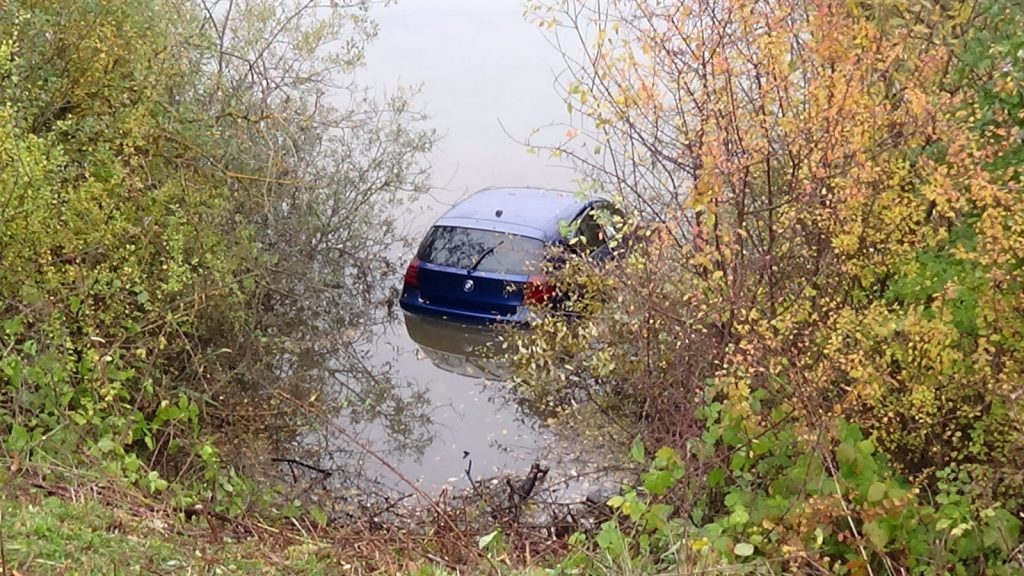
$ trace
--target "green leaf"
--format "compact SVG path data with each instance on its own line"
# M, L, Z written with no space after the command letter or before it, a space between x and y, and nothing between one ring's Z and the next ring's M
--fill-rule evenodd
M608 521L603 524L601 529L595 538L595 540L602 550L612 558L616 560L622 556L626 548L625 538L618 526L614 521Z
M487 548L495 539L499 535L500 531L499 529L496 529L491 532L483 536L478 539L478 548L482 550Z
M888 498L893 499L897 499L902 498L907 495L908 491L904 489L897 486L893 486L888 488L887 493Z
M43 300L43 294L35 285L26 284L21 287L20 295L23 301L30 306L37 304Z
M749 520L749 514L747 510L744 506L740 505L735 510L729 517L731 525L739 525L746 524Z
M859 451L866 455L872 455L875 449L873 442L870 440L863 440L857 443L857 447Z
M14 424L8 437L7 446L14 451L21 451L30 443L30 437L28 431L20 425Z
M4 331L12 338L21 334L23 327L23 319L20 315L15 317L8 319L3 322Z
M732 539L727 536L719 536L712 541L712 547L716 550L720 552L725 553L729 551L732 546Z
M315 505L309 508L309 514L318 525L322 527L327 526L329 519L327 515L323 509Z
M165 490L170 484L164 479L160 477L158 471L150 471L147 476L148 484L150 492L155 493Z
M837 458L842 465L851 465L856 461L857 455L856 449L854 447L852 443L844 442L837 448L836 453Z
M743 452L736 452L733 456L730 462L730 469L735 472L743 472L746 467L750 462L750 461Z
M655 454L655 465L659 468L665 468L678 463L678 453L673 449L669 447L661 447Z
M881 482L875 482L870 487L867 494L867 498L868 502L878 502L884 499L887 491L887 487L885 483Z
M110 436L105 436L95 443L97 448L101 453L106 453L114 450L115 446L114 442Z
M864 525L863 530L865 534L876 549L883 551L890 538L890 532L886 527L877 521L871 521Z
M645 448L644 444L640 438L636 438L632 443L630 450L630 456L632 460L638 463L643 463L646 461Z
M672 505L661 503L653 504L650 508L650 512L649 516L663 522L668 520L674 509Z
M734 552L737 556L742 557L746 557L750 556L754 553L755 549L753 544L746 542L742 542L735 545Z

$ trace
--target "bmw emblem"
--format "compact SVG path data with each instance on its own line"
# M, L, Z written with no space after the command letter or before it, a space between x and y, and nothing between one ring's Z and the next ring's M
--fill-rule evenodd
M472 279L467 279L464 283L463 288L465 292L471 292L474 288L474 283Z

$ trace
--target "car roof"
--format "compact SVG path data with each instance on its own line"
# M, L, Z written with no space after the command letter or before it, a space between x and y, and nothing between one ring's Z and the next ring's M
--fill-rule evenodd
M603 199L597 197L583 198L576 194L567 191L538 188L521 187L517 188L488 188L477 192L454 206L438 219L434 226L456 226L517 234L549 242L561 237L559 222L570 221L586 208Z

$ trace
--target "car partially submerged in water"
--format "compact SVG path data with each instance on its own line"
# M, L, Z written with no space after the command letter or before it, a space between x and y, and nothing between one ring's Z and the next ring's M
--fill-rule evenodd
M610 201L599 197L582 198L570 192L533 188L489 188L476 193L454 206L439 218L427 233L406 271L399 305L407 312L443 318L464 323L528 323L531 305L543 304L554 295L554 288L546 282L543 272L545 262L554 248L572 246L574 250L599 257L609 252L608 242L616 234L606 214L616 210Z

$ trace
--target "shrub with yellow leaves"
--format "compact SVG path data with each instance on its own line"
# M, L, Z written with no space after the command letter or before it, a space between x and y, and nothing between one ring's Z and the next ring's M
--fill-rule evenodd
M599 269L586 264L563 273L561 282L610 288L580 320L549 319L535 335L520 340L519 381L542 400L550 382L561 382L559 399L591 399L607 411L627 414L651 442L674 446L697 462L692 443L698 435L725 434L721 426L702 427L696 415L714 401L734 421L732 432L751 439L784 425L825 452L834 449L837 419L844 418L869 433L889 465L915 487L935 489L952 469L963 475L974 506L1024 507L1024 227L1024 197L1020 188L1021 128L1024 123L1024 44L1019 35L1024 9L1006 0L932 2L924 0L801 0L658 2L612 0L598 4L572 0L533 7L539 19L560 35L567 31L583 42L581 55L566 59L573 77L565 95L582 128L557 150L588 168L593 186L619 197L643 218L660 221L675 234L670 252L651 261L638 254Z

